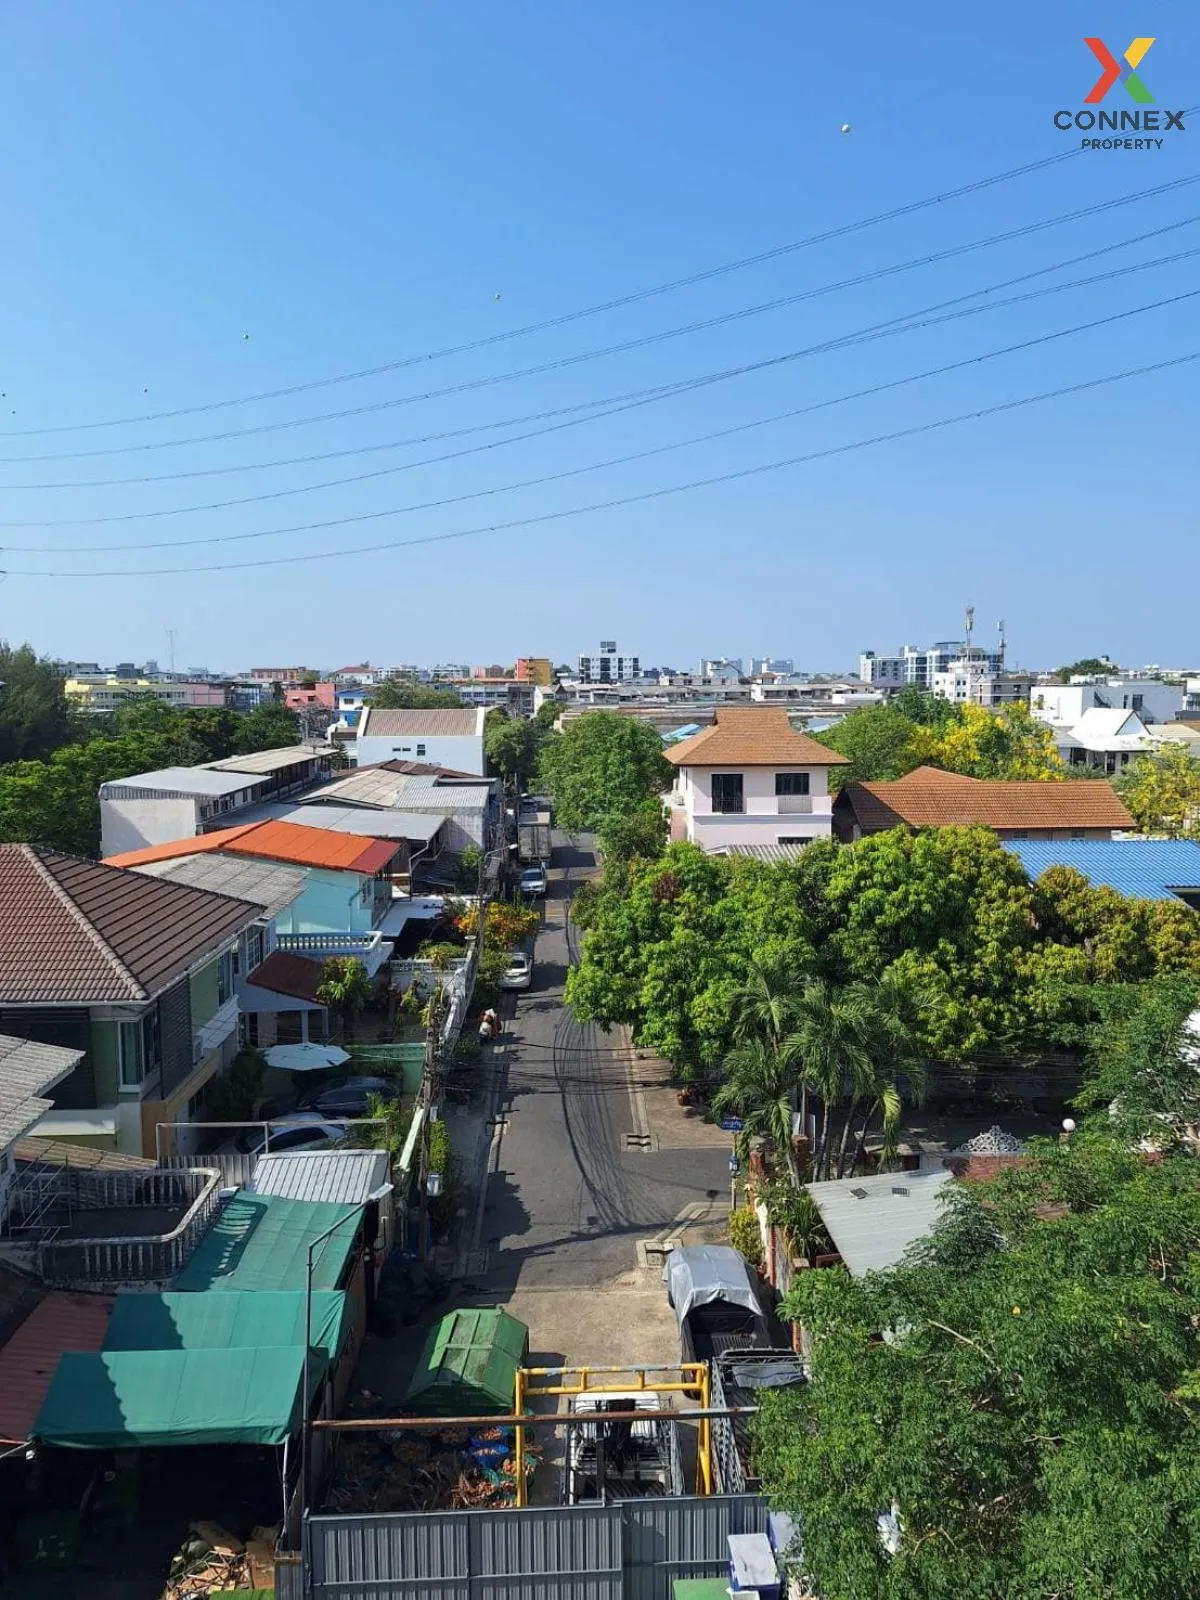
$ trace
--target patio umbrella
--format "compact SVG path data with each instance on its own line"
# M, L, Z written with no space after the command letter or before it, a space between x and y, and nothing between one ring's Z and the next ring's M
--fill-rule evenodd
M269 1066L295 1072L316 1071L343 1064L351 1059L348 1053L336 1045L324 1045L308 1042L274 1046L266 1050L265 1057Z

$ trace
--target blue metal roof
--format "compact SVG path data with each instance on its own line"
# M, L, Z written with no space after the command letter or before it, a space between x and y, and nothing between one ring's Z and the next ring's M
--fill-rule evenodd
M702 731L702 725L695 723L690 723L661 735L665 743L674 743L693 736Z
M1128 898L1168 900L1176 898L1176 891L1200 891L1200 842L1190 840L1130 839L1122 840L1004 840L1004 847L1018 856L1032 881L1051 866L1070 866L1084 874L1093 886L1109 886Z

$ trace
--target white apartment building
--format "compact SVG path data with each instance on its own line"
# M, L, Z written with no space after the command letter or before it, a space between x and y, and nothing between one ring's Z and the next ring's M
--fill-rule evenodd
M743 675L743 663L742 658L703 658L700 664L700 676L705 677L736 678Z
M742 852L770 854L800 848L818 838L832 836L832 799L829 788L829 770L846 759L792 728L785 709L719 706L712 726L668 749L666 757L677 769L676 785L669 799L672 838L692 841L707 853Z
M619 654L615 640L603 640L595 654L578 656L578 678L581 684L618 683L637 679L640 675L639 657Z
M1094 709L1133 712L1147 725L1173 721L1184 708L1186 697L1185 686L1155 680L1115 675L1071 684L1038 683L1033 689L1030 703L1033 714L1057 727L1074 728L1087 712Z
M1031 673L995 673L978 660L962 660L933 675L932 690L934 694L955 704L975 703L990 709L1018 703L1028 705L1034 680Z
M751 657L750 676L769 674L791 676L795 671L793 658Z
M947 671L967 655L967 644L960 640L943 640L924 648L905 644L898 655L880 656L872 651L861 652L859 658L859 677L874 686L885 688L917 687L923 690L933 691L935 674ZM1003 671L1003 650L989 651L973 646L970 651L971 662L983 665L991 673L998 674Z

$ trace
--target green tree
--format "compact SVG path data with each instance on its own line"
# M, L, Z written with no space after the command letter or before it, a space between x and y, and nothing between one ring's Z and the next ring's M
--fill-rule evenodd
M542 732L547 733L551 732L562 713L563 707L556 699L546 699L535 713L534 722Z
M0 749L0 764L24 760L44 758L69 740L72 730L72 719L60 670L54 663L39 657L28 644L15 648L0 642Z
M1060 684L1068 684L1073 676L1102 676L1118 672L1120 668L1107 656L1083 658L1075 662L1057 669L1056 676Z
M1045 780L1065 778L1065 770L1054 742L1053 729L1046 723L1034 717L1024 705L1014 704L995 711L970 703L955 708L954 718L937 731L929 748L929 761L946 770L981 779L1016 780Z
M630 867L634 861L652 861L661 857L667 844L668 824L663 807L657 799L649 799L637 810L620 814L611 814L602 819L597 830L597 847L604 864L605 880L609 887L619 889L627 883Z
M1200 1154L1200 1033L1193 1020L1200 1014L1200 989L1196 981L1176 976L1138 985L1112 986L1104 990L1098 1003L1099 1017L1090 1034L1087 1074L1076 1104L1094 1117L1096 1128L1135 1145L1144 1141L1160 1149L1176 1148L1195 1155Z
M539 731L533 721L523 718L511 718L500 708L495 708L488 716L485 725L485 752L490 768L500 775L507 787L514 792L524 789L536 770L540 739Z
M1200 1567L1200 1274L1200 1194L1194 1159L1171 1156L1155 1165L1115 1141L1080 1137L1033 1151L1030 1165L985 1184L952 1185L947 1216L923 1251L894 1270L854 1280L841 1268L799 1274L782 1312L806 1327L812 1342L812 1382L766 1393L754 1425L758 1466L769 1501L803 1520L805 1569L823 1600L1123 1600L1171 1600L1191 1590Z
M669 788L674 771L663 755L661 738L652 727L636 718L603 711L585 713L542 747L538 779L551 795L559 824L570 832L595 829L605 817L637 811L648 798Z
M461 708L463 701L453 689L438 689L411 679L387 679L373 689L367 703L373 708L384 709L444 709Z
M299 722L295 714L276 704L260 706L240 719L234 735L234 748L230 754L245 754L295 745L299 740Z
M846 757L851 765L831 768L831 783L838 788L850 781L882 781L900 778L920 764L927 752L919 724L891 703L855 709L842 722L814 736L818 742Z
M761 1038L750 1037L735 1045L724 1061L724 1078L712 1098L712 1109L720 1116L732 1113L742 1120L743 1126L735 1141L744 1159L748 1157L752 1141L761 1137L769 1140L779 1158L784 1161L793 1181L799 1182L799 1172L792 1144L792 1128L796 1075L789 1061Z
M355 957L333 956L324 960L322 980L316 992L318 1001L341 1015L347 1039L353 1038L356 1017L366 1004L370 996L372 985L364 964Z
M1139 829L1144 833L1163 834L1172 838L1200 838L1200 760L1194 759L1185 743L1170 740L1156 752L1135 756L1116 781L1116 788Z

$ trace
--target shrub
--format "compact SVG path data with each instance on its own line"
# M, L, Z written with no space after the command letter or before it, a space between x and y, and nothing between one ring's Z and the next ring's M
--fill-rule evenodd
M806 1189L794 1187L787 1179L770 1183L761 1196L766 1206L769 1220L786 1234L793 1255L812 1260L817 1256L833 1251L832 1242L822 1221L816 1201Z
M728 1224L728 1232L731 1245L740 1252L756 1270L761 1270L763 1265L763 1251L760 1227L755 1208L750 1204L731 1212Z

